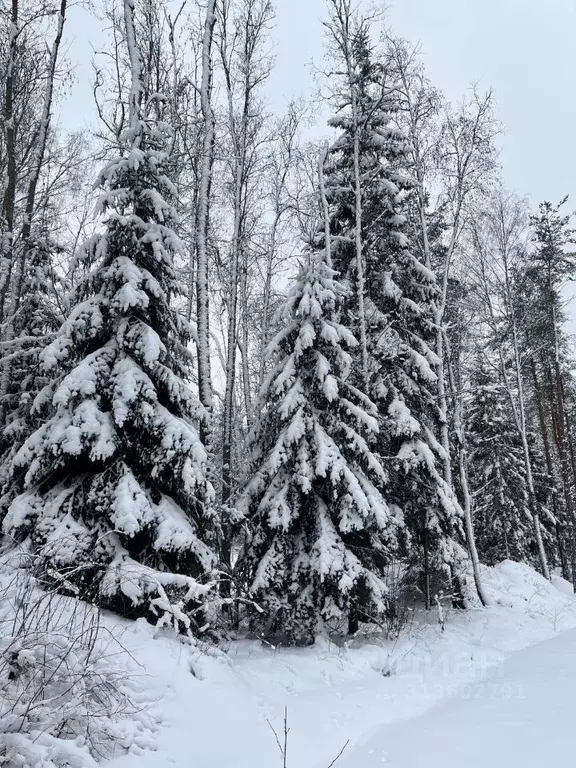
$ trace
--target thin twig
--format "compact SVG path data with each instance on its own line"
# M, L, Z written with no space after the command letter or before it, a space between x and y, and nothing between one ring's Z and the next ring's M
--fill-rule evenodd
M328 764L327 768L332 768L335 764L340 758L349 744L351 740L347 740L339 752L329 765Z

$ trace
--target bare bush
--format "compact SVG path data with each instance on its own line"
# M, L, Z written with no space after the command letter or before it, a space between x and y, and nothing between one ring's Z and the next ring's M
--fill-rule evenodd
M62 596L38 583L31 570L18 567L10 570L0 580L0 765L50 768L93 767L99 758L107 757L129 748L134 740L129 728L119 727L122 721L136 712L127 685L126 651L115 634L104 625L98 609L75 598Z

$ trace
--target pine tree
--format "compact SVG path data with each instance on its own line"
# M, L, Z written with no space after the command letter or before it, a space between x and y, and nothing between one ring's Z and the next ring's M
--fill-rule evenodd
M142 106L143 80L134 31L133 0L124 0L124 14L132 81L129 99L129 127L120 139L121 153L104 168L98 181L103 190L98 207L105 218L105 230L85 244L86 252L96 266L74 291L73 309L54 342L43 353L44 366L55 377L36 402L51 402L55 412L24 444L13 460L13 481L23 490L12 502L4 520L4 532L33 551L44 577L64 589L126 614L173 622L183 629L205 619L199 607L217 558L208 544L214 525L210 504L213 492L206 478L206 453L196 430L204 412L187 384L190 376L189 328L170 304L180 293L173 260L184 248L174 232L174 190L169 152L171 133L169 126L147 115Z
M53 292L63 286L52 264L53 253L59 250L57 245L45 236L30 242L28 258L23 283L23 295L14 324L14 338L6 350L11 359L11 378L2 407L6 416L0 440L0 519L10 499L2 493L4 486L10 491L9 475L14 456L23 443L41 423L41 415L33 407L34 399L48 382L47 378L40 365L40 355L53 334L57 332L61 321L55 305Z
M351 357L348 351L358 346L351 332L338 322L339 307L347 294L325 262L312 259L302 270L280 313L284 326L268 348L274 363L262 390L262 415L253 440L255 451L250 474L238 505L247 515L252 534L240 559L239 570L249 582L251 596L265 611L257 626L269 636L283 636L288 643L302 644L312 641L316 632L326 625L342 628L347 620L378 618L385 616L390 600L384 573L386 564L396 548L397 534L402 525L400 511L385 503L382 492L388 478L370 447L378 430L375 405L350 382Z
M496 380L486 361L480 357L472 377L472 397L469 409L468 424L470 447L470 481L474 502L474 522L479 552L482 562L492 565L506 558L518 561L531 562L534 549L532 520L530 512L522 445L513 419L507 412L507 394Z
M539 215L531 217L534 247L526 253L524 260L514 276L514 301L526 364L527 378L531 385L531 406L539 437L532 442L542 445L541 458L546 467L541 476L539 493L550 507L555 521L556 545L549 549L552 560L561 562L563 575L576 581L576 504L574 498L574 482L576 475L573 444L572 421L569 417L572 394L570 386L573 357L565 330L567 315L562 296L563 286L574 272L576 262L569 248L574 241L574 233L570 226L570 216L562 216L560 210L565 200L555 207L546 202L540 205Z
M385 498L403 510L412 543L407 553L429 605L431 597L430 577L434 573L447 575L449 581L467 557L457 541L462 538L459 504L438 470L437 463L443 451L436 438L439 431L435 342L434 303L439 294L435 274L411 252L406 231L411 184L407 171L407 141L392 121L397 105L384 68L376 60L370 44L368 26L361 24L353 35L351 47L353 82L338 91L337 114L329 123L341 131L330 151L325 170L333 266L352 287L344 306L343 323L360 339L365 325L367 370L364 376L361 349L355 352L354 382L377 406L380 424L377 452L391 476ZM359 178L355 168L355 150L359 153ZM358 270L359 239L363 269ZM360 186L360 202L355 189Z
M375 61L367 26L362 25L352 36L350 48L354 81L349 88L337 92L336 113L327 123L340 133L329 150L325 169L326 193L330 208L333 264L340 274L355 286L349 297L357 304L358 296L355 232L356 219L354 165L354 143L358 142L360 191L361 195L361 237L366 294L369 298L378 289L382 277L381 252L397 252L407 241L402 229L404 218L399 211L399 202L410 188L410 181L404 169L406 161L406 138L393 123L393 117L398 108L393 96L388 92L383 67ZM351 305L348 310L358 324L360 320Z

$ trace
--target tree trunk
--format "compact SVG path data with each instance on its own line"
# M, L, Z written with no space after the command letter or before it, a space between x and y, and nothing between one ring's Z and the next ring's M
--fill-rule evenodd
M424 582L423 589L425 601L425 606L426 610L430 610L432 604L431 593L430 559L429 552L429 540L428 517L428 511L426 510L423 515L422 522L422 527L424 566Z
M16 302L21 298L23 276L25 272L27 256L29 252L32 221L35 206L37 186L40 176L45 154L51 117L51 113L53 98L54 83L59 50L62 38L67 8L67 0L61 0L58 18L56 34L50 54L47 75L46 87L42 112L32 170L32 174L27 191L25 213L22 230L23 251L17 279L16 294Z
M556 534L563 576L567 581L571 579L564 546L565 526L565 521L561 521L557 503L556 493L555 470L551 452L550 443L546 421L540 386L538 378L535 360L531 358L530 362L539 421L540 429L543 442L547 470L553 486L552 493L552 502L553 512L556 522Z
M472 519L472 504L469 490L467 460L466 441L461 410L461 396L458 391L453 371L451 358L448 354L447 365L448 379L451 395L453 399L454 427L458 442L458 463L463 503L462 508L464 521L466 541L471 562L476 591L482 605L486 607L487 601L483 588L480 573L480 564ZM445 350L449 350L448 338L444 339Z
M237 318L238 304L239 268L242 231L242 208L245 149L245 128L243 126L235 168L234 199L234 217L233 232L230 253L230 288L228 298L228 313L225 385L223 411L222 458L222 482L221 501L223 509L228 505L232 494L232 462L233 440L234 398L236 375L236 351L238 343L238 323ZM221 559L224 568L231 569L231 531L224 525ZM247 111L243 117L247 118Z
M276 235L279 219L277 212L272 227L266 263L266 275L264 284L263 295L262 323L260 333L260 342L261 346L260 355L260 361L258 383L258 392L261 389L265 375L266 356L265 352L268 340L270 328L270 306L272 282L273 261L276 247Z
M564 429L565 421L563 411L563 397L558 401L559 387L557 368L553 373L548 364L547 369L551 396L550 404L555 442L559 460L565 508L570 527L569 546L573 586L576 590L576 517L571 490L570 466L566 448L566 438ZM556 401L553 399L556 394Z
M535 490L533 480L532 465L526 431L526 421L522 373L515 318L512 317L512 336L518 398L518 407L513 403L513 407L519 429L523 450L527 480L529 499L529 505L534 524L535 536L543 574L546 579L550 580L550 574L542 537L539 516L536 504ZM511 389L507 387L510 396L513 401Z
M236 372L238 282L239 274L239 263L241 216L240 204L241 200L241 180L242 168L241 164L236 167L235 194L234 227L230 255L230 287L228 301L227 349L226 360L226 379L224 397L223 424L222 467L222 504L227 505L231 495L233 423L234 392Z
M359 128L357 120L357 111L354 84L351 84L352 90L352 99L353 119L355 124L354 133L354 150L355 208L355 253L356 265L360 344L361 350L361 371L364 390L368 395L368 357L367 344L366 321L364 301L365 297L362 228L362 191L360 173L359 144Z
M249 329L248 306L248 260L247 249L243 249L243 259L241 277L240 293L241 297L241 328L242 332L241 351L242 376L245 416L247 424L250 424L252 412L251 394L249 364Z
M206 10L203 38L202 51L201 107L204 124L203 128L201 166L198 194L196 225L196 279L198 380L199 398L206 411L207 417L201 426L201 439L210 452L212 446L213 390L211 369L210 346L208 270L208 254L207 249L210 203L210 194L215 138L215 118L211 103L212 81L212 45L216 14L216 0L209 0Z
M2 203L2 220L0 224L2 228L2 237L0 241L0 324L4 322L6 300L10 285L14 253L14 220L17 176L16 149L16 124L14 118L14 96L16 76L16 61L19 14L19 0L12 0L10 38L8 46L9 53L8 57L4 99L3 120L5 128L5 137L7 161L7 178Z

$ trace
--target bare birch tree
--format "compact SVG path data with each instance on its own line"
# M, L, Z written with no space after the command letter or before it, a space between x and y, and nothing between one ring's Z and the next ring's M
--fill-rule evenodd
M265 349L272 334L273 300L274 281L283 271L282 264L286 259L285 237L283 231L283 226L294 218L294 196L292 190L293 175L298 161L298 133L305 110L304 104L291 103L285 116L275 121L274 132L275 137L271 143L266 174L269 180L268 184L269 188L267 204L269 208L267 230L262 257L262 304L259 339L259 359L257 389L260 390L264 379L266 358Z
M257 156L257 145L262 125L261 102L261 87L269 75L271 62L267 49L268 32L273 16L273 8L270 0L224 0L218 9L218 42L224 82L227 116L227 130L231 153L230 164L232 217L232 228L227 265L228 289L226 297L227 318L225 379L222 421L222 459L221 500L223 507L229 503L233 488L233 452L235 389L237 370L237 352L240 342L238 320L239 291L243 290L245 301L247 261L246 232L252 177ZM222 561L229 566L230 559L229 544L225 544ZM243 392L246 398L246 381Z
M210 326L209 317L210 311L208 277L208 237L211 183L213 166L215 138L215 116L212 103L213 65L213 38L216 19L216 0L208 0L205 13L202 43L202 54L200 94L202 117L202 143L196 215L196 282L198 385L200 399L208 414L206 422L208 429L212 430L213 406L213 392L210 349ZM210 446L211 440L209 435L203 434L203 440Z
M472 256L467 267L475 277L476 286L484 308L486 321L496 342L500 366L500 374L508 396L515 423L522 443L526 477L529 508L532 516L535 539L543 575L549 580L550 573L542 535L540 518L537 506L532 461L529 444L524 375L517 314L515 310L514 277L521 259L525 257L525 228L526 214L522 202L498 190L492 197L489 205L484 208L482 216L478 215L471 224ZM509 352L504 344L507 340Z
M479 562L472 523L461 394L456 386L457 374L453 367L459 364L451 360L449 330L445 319L450 299L451 277L472 202L489 187L496 165L494 141L499 129L493 113L493 97L491 91L482 96L476 90L456 108L444 103L440 94L428 81L418 55L418 48L409 46L406 42L387 37L387 54L396 78L400 102L400 125L407 131L410 141L411 167L415 180L415 240L419 245L423 262L438 274L440 293L435 312L438 395L441 452L444 480L454 489L451 431L456 443L456 460L467 543L479 596L485 601L480 581Z

